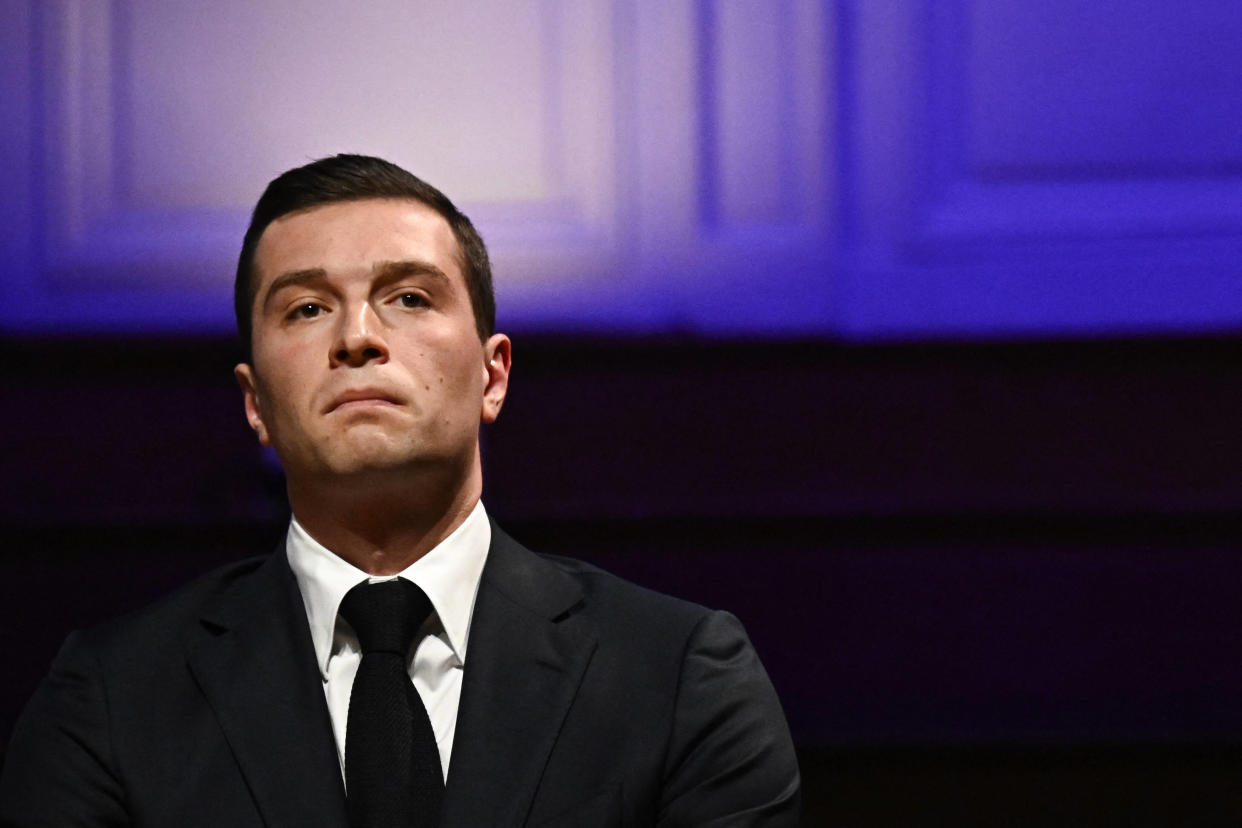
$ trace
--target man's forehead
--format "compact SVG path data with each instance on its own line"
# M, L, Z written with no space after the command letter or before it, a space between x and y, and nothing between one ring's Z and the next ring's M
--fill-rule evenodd
M262 234L256 247L254 265L256 283L278 277L281 273L318 269L332 275L341 271L370 271L385 262L416 260L433 264L450 276L461 278L462 260L459 244L446 219L430 206L412 199L367 199L323 204L286 214L271 222Z

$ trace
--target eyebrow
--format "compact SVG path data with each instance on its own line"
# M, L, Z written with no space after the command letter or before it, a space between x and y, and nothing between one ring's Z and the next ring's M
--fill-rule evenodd
M420 260L399 260L393 261L379 262L373 267L373 271L377 278L377 283L381 286L385 286L390 283L411 276L428 276L440 281L449 282L449 277L442 269L432 263Z
M265 312L273 298L281 291L287 288L321 283L327 280L327 272L322 268L312 268L283 273L274 279L265 292L262 307Z

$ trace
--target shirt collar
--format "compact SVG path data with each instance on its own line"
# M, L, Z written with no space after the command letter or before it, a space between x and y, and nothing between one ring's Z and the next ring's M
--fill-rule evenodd
M444 540L398 575L415 583L426 593L443 628L449 645L460 664L464 665L474 602L491 539L491 527L481 500L463 522ZM329 662L335 651L336 621L340 603L349 589L366 580L388 580L384 578L373 578L327 549L308 534L295 517L291 519L286 538L286 553L303 599L318 665L326 681Z

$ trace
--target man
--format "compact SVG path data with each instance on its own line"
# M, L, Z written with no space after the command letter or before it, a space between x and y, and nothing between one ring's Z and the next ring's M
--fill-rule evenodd
M436 189L382 159L341 155L289 171L272 182L257 204L239 259L234 299L247 361L235 367L248 421L263 445L274 447L285 469L292 518L285 543L275 554L226 567L138 614L70 637L14 732L0 785L0 821L5 825L259 826L794 825L800 782L789 735L774 692L740 625L730 616L649 592L579 562L535 556L492 525L481 503L479 428L500 414L510 377L511 341L497 332L486 249L469 221Z

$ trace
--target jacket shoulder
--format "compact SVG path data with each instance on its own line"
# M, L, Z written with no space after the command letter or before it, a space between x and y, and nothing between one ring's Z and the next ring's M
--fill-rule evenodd
M622 633L645 630L658 631L660 640L669 644L687 639L705 620L717 616L730 616L726 613L636 584L592 564L576 559L552 555L538 556L578 584L584 598L579 610L594 620L598 628L605 631L612 630Z
M107 655L136 649L147 653L160 651L159 645L181 639L185 632L197 624L204 610L215 602L234 585L251 577L271 558L271 554L252 557L228 564L199 576L168 594L139 609L73 633L70 638L76 648L90 651L107 661Z

